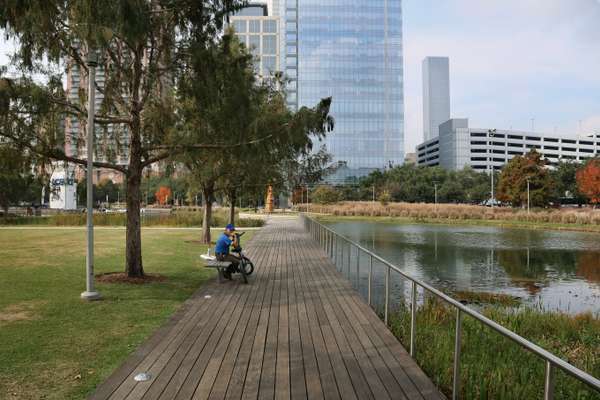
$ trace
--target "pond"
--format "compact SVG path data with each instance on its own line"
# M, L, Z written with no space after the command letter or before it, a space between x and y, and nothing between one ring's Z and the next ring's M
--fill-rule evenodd
M519 297L524 304L546 310L556 310L572 314L587 312L600 316L600 234L579 232L517 229L477 226L454 226L427 224L400 224L384 222L350 221L330 221L326 224L339 233L358 243L399 267L408 274L446 292L463 291L498 293ZM344 257L344 264L337 263L365 296L368 284L368 258L364 255L357 257L354 251L348 261L347 252ZM383 299L385 268L376 263L374 267L373 302L381 304ZM391 296L397 300L410 292L410 286L397 274L391 274Z

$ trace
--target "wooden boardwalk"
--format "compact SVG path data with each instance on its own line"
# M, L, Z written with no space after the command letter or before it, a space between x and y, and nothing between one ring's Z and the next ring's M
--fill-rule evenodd
M299 220L277 218L270 221L249 243L248 253L257 267L247 286L236 280L220 284L213 282L203 287L181 309L98 388L91 399L361 399L439 399L444 398L376 315L335 268L327 256L304 231ZM152 377L148 382L137 382L132 378L140 372L149 372Z

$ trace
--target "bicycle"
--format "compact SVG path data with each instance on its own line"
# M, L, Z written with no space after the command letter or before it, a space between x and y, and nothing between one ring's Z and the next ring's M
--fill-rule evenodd
M244 283L248 283L247 277L254 272L254 265L250 259L244 254L241 245L241 237L246 233L244 232L240 233L235 233L237 240L237 246L232 249L232 253L237 253L238 257L239 257L240 261L238 266L234 272L239 272L242 276Z

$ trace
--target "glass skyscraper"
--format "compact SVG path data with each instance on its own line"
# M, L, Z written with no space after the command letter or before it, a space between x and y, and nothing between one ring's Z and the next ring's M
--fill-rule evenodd
M351 176L362 176L375 169L404 163L404 151L403 56L402 51L402 17L401 0L288 0L281 2L282 18L285 22L285 71L291 82L288 91L288 104L292 107L313 106L323 97L333 96L331 113L337 122L335 128L325 141L327 149L333 156L335 165L345 165L331 180L342 181Z

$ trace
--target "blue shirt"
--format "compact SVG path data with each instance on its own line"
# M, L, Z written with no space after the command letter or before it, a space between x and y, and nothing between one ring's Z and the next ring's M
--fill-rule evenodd
M217 239L215 249L215 253L220 253L227 254L229 253L229 249L232 243L232 240L224 233Z

